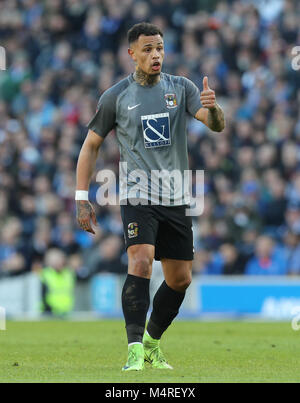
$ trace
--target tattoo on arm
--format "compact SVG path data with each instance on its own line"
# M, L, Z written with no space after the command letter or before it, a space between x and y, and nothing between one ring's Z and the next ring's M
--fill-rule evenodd
M211 130L216 132L220 132L224 129L225 125L224 113L223 112L220 106L217 104L215 108L216 109L212 109L208 110L208 126Z

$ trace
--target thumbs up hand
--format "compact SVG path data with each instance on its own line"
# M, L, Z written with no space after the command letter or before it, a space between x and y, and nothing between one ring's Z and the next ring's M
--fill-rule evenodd
M216 100L215 91L214 91L209 88L208 82L208 78L206 75L203 79L203 90L200 95L200 99L203 107L209 109L215 109L216 107Z

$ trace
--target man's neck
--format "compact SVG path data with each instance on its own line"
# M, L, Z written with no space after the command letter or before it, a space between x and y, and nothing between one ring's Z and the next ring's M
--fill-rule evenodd
M141 70L142 69L137 68L133 76L136 82L143 86L152 86L156 84L160 81L160 74L150 75L147 74Z

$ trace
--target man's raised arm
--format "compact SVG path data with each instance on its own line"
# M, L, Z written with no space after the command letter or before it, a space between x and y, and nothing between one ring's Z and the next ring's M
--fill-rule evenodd
M98 135L90 129L80 151L80 152L77 164L76 177L76 194L75 198L76 202L76 216L79 226L84 230L93 234L95 233L91 225L91 219L94 225L97 225L96 215L93 207L88 200L88 191L92 175L94 171L99 150L104 140L104 138Z

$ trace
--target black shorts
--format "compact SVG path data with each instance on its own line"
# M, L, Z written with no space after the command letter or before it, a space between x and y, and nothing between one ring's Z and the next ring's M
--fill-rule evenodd
M121 216L123 221L126 250L129 246L139 244L150 244L155 246L155 260L160 260L163 258L182 260L193 260L194 254L193 242L192 221L191 216L186 216L185 211L188 206L139 205L135 206L128 204L126 205L121 205Z

